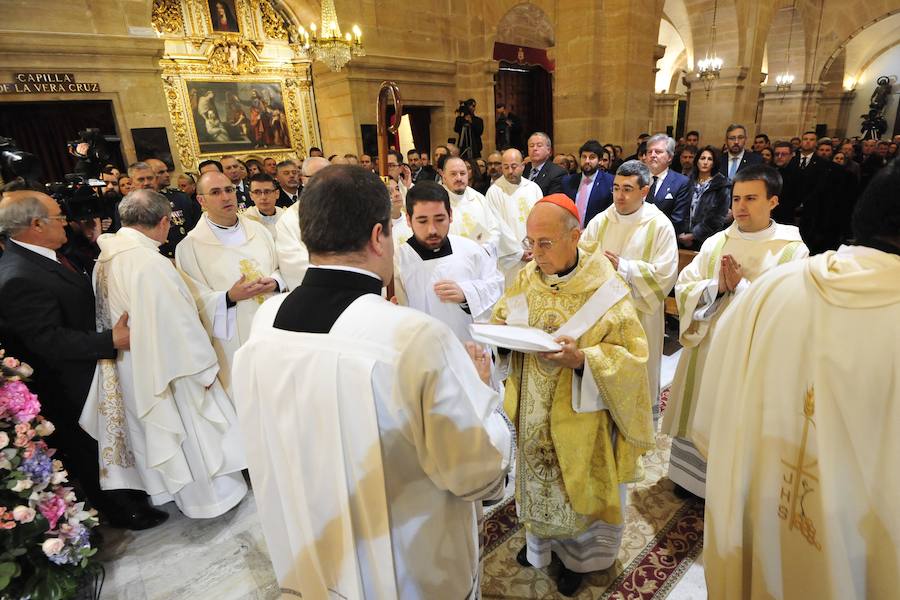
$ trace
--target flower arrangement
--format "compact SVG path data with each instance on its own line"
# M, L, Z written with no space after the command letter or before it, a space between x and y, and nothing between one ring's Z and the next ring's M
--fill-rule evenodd
M0 348L0 599L54 600L74 597L83 580L100 568L89 560L98 550L91 545L90 530L97 525L96 510L85 510L84 502L79 502L72 488L66 486L68 476L61 461L53 459L55 450L49 447L43 438L53 433L54 425L40 415L40 404L36 395L30 392L25 382L32 372L29 366L12 357L6 357Z

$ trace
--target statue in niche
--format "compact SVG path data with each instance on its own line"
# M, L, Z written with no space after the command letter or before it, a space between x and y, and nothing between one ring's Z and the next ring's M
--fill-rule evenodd
M217 32L239 32L238 22L236 17L235 0L208 0L210 14L212 21L213 30Z
M869 110L867 114L860 116L863 120L861 131L864 139L880 139L882 135L886 132L888 125L886 120L883 114L892 91L892 87L890 78L886 76L881 76L876 79L876 88L870 99Z

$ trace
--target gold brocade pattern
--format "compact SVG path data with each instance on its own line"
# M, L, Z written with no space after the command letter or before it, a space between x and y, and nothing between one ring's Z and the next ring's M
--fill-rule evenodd
M575 413L572 407L572 371L540 358L537 354L514 353L506 386L505 410L517 424L518 462L516 497L519 518L532 533L545 538L575 536L598 519L615 525L622 521L617 484L635 480L641 472L639 455L653 447L652 414L646 370L647 343L635 310L627 298L614 305L595 326L582 335L578 344L586 356L586 367L594 377L610 411ZM552 288L544 282L533 263L521 271L517 280L498 303L493 320L506 321L506 298L524 293L528 302L529 325L552 333L565 323L609 277L616 277L608 260L594 260L583 251L575 275Z
M154 0L152 8L151 19L152 26L157 33L162 34L169 34L181 32L183 27L181 4L179 0Z
M807 446L809 439L810 427L815 427L815 396L814 391L811 387L804 398L804 420L801 441L795 460L796 464L788 460L781 461L785 468L782 476L781 497L777 511L780 519L788 522L788 531L798 529L809 544L821 551L822 547L816 537L816 526L805 503L809 496L816 493L819 482L818 474L818 460L808 458L810 454Z
M247 281L254 281L262 278L263 274L259 270L258 263L254 260L245 258L240 260L240 271L243 276L245 276ZM264 294L259 294L253 298L260 305L264 303L268 296Z

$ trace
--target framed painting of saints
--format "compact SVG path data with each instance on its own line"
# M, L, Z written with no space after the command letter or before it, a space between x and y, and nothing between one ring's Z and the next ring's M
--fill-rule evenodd
M216 32L229 32L238 33L240 30L238 22L235 0L208 0L209 11L212 22L212 29Z
M290 130L285 107L284 94L281 83L270 81L214 81L186 80L188 104L191 116L193 133L198 144L200 155L286 149L291 149Z

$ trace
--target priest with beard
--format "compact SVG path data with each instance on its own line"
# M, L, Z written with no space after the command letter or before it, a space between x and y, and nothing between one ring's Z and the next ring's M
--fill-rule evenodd
M579 249L580 230L578 208L565 194L553 194L536 203L527 220L524 245L533 253L534 261L526 265L495 307L492 320L499 324L531 327L553 333L565 328L556 338L560 351L541 353L509 352L509 375L506 380L504 407L517 430L516 508L519 521L525 525L526 543L516 557L521 566L548 567L554 552L562 563L556 589L565 596L575 596L585 573L607 569L615 563L624 530L625 484L643 478L640 456L655 446L647 371L648 343L627 289L606 256L592 245Z
M475 242L449 233L453 217L448 192L436 183L425 181L414 186L407 194L406 201L408 225L414 234L400 247L395 260L398 301L426 313L445 323L461 341L472 341L469 326L474 322L488 320L493 306L503 293L504 282L494 259Z
M202 174L197 184L198 200L205 210L200 221L176 247L176 265L183 275L196 301L201 320L209 335L218 356L221 370L219 376L227 392L231 394L233 354L248 339L253 318L261 304L271 295L287 289L279 272L275 243L265 226L238 213L238 199L233 182L224 174L213 171Z
M389 191L376 175L359 166L337 165L325 168L310 181L299 204L299 227L312 263L298 289L267 301L258 312L249 341L236 354L236 398L262 528L282 593L302 598L479 598L479 548L476 503L501 497L511 453L511 433L498 411L499 396L484 383L490 378L490 357L473 343L465 347L445 324L421 312L393 304L380 296L383 285L393 277L393 247Z
M191 518L214 518L237 506L248 490L241 472L247 465L232 403L220 383L218 358L199 319L193 296L173 264L158 251L168 238L171 208L168 198L154 191L141 189L131 192L119 205L122 228L115 234L102 234L98 240L101 251L94 274L97 331L108 329L126 312L131 334L130 350L120 351L115 359L100 360L79 423L99 444L101 483L102 489L144 490L156 505L174 501L181 512Z
M502 235L500 223L490 209L484 196L472 188L468 186L468 172L465 161L459 157L441 156L438 167L444 187L449 193L451 208L454 215L454 219L449 233L467 238L477 243L496 259Z
M487 191L486 198L488 205L502 226L499 247L499 264L505 278L506 285L512 284L519 271L531 258L531 253L524 250L521 243L526 234L525 223L534 204L543 197L543 193L537 184L523 177L524 164L521 152L513 147L503 153L501 160L502 174Z

